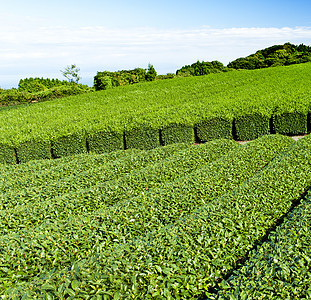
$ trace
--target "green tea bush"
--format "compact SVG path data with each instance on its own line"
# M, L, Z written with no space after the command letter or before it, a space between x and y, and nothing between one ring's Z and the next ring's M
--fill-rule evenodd
M194 131L194 127L190 125L173 123L161 129L161 142L165 145L177 143L193 143L195 140Z
M7 144L0 144L0 163L3 164L16 164L17 162L16 153L13 147Z
M307 118L308 114L306 112L302 112L296 111L298 112L284 112L276 114L273 117L273 127L275 132L280 134L295 135L302 134L306 134L307 132Z
M234 119L235 133L237 140L243 141L247 140L251 140L255 139L259 137L270 133L270 115L267 114L265 115L255 112L255 113L240 115L242 116L238 116Z
M194 295L196 286L201 286L200 271L193 266L205 268L206 263L199 262L207 243L200 219L195 219L193 223L187 225L188 220L193 219L186 216L201 205L215 206L214 198L225 194L250 178L270 161L278 153L285 150L293 141L289 138L269 136L248 144L228 153L220 159L167 185L120 203L114 207L94 213L51 223L46 221L30 230L12 234L2 235L0 242L11 247L6 249L7 257L3 257L1 263L6 265L15 264L21 255L26 255L28 261L22 260L23 267L28 276L34 276L34 271L42 274L19 289L17 284L15 290L7 291L11 296L15 293L21 295L28 289L28 295L35 296L35 289L39 289L46 296L66 297L73 294L77 297L93 294L97 289L99 295L103 295L100 289L109 295L120 295L139 298L162 297L171 294L174 298L178 292L184 297ZM221 222L211 219L207 221L217 234L206 235L216 244L210 247L210 251L218 251L219 246L222 250L231 248L217 241L226 227L220 227ZM230 222L229 218L223 218L223 213L233 213L234 209L215 210L215 217ZM19 284L13 277L14 271L6 273L8 288L13 283ZM21 239L26 246L21 249L16 249L14 240ZM62 270L62 265L67 265L67 269L46 274L48 270L57 266ZM192 246L200 249L200 255L189 252ZM44 261L38 259L43 248L48 250L44 251ZM63 248L62 252L57 251L61 244ZM14 258L9 254L15 249ZM43 232L49 232L49 236L42 235ZM72 289L77 284L80 290ZM236 226L236 222L232 221L231 226ZM60 244L51 242L60 240ZM38 242L44 246L38 248ZM207 205L211 200L213 205ZM197 235L203 236L197 240ZM98 253L93 257L91 253ZM95 286L90 282L97 282ZM185 269L183 264L188 264ZM44 289L49 285L49 290ZM235 201L229 201L234 205ZM69 271L68 266L72 266Z
M266 241L251 252L250 257L242 267L233 273L228 280L222 282L220 287L218 288L217 299L307 299L311 297L311 293L310 282L311 278L310 267L311 253L310 248L311 238L310 234L311 226L311 196L310 192L304 201L288 214L282 224L270 233Z
M73 191L81 191L84 198L89 188L92 192L92 186L121 177L134 170L142 168L168 157L174 153L190 146L182 144L177 144L146 151L130 150L117 152L113 155L90 155L90 157L84 154L77 155L70 163L63 159L59 159L54 163L44 164L39 161L18 165L16 169L12 168L4 167L2 176L3 180L0 185L2 209L14 208L18 211L18 205L22 209L26 208L27 204L31 206L37 204L36 201L42 202L49 199L50 204L55 197L60 196ZM27 219L30 215L26 214Z
M127 149L131 148L142 149L150 149L155 148L160 146L160 142L159 129L150 127L145 125L138 125L136 128L134 127L125 131L125 145ZM177 140L176 143L178 143Z
M110 132L111 127L116 127L117 140L111 141L111 145L115 145L119 149L119 139L122 132L128 147L150 148L177 142L188 142L208 140L215 137L228 138L232 135L237 139L252 139L267 133L301 134L307 132L307 116L310 111L311 103L310 92L311 80L309 75L311 63L301 65L236 72L227 72L205 76L178 78L168 80L140 83L136 85L121 86L117 89L113 89L50 101L28 105L24 105L19 108L1 110L0 117L1 137L1 143L11 145L16 148L25 142L42 140L42 135L53 144L56 140L85 132L86 137L96 132L95 127L101 132ZM229 120L235 120L234 132L229 132L230 125ZM72 152L65 150L61 155ZM94 141L90 137L90 145ZM140 126L149 130L139 129ZM115 140L115 134L110 137ZM109 146L110 142L103 142ZM77 153L76 149L71 153Z
M47 294L65 298L71 295L79 297L96 293L102 296L135 298L139 299L184 298L193 298L205 294L209 299L215 296L209 291L224 276L233 270L239 262L265 235L290 208L293 202L300 198L311 183L311 173L309 165L311 149L310 135L289 147L287 151L281 153L266 167L232 191L213 201L204 205L187 216L182 217L175 223L162 228L158 228L130 242L123 244L121 234L128 234L128 229L134 230L133 225L141 233L141 223L135 224L140 220L138 216L130 214L126 229L119 228L120 232L112 231L115 240L122 244L108 251L98 250L98 254L71 264L72 267L61 272L53 272L45 276L38 277L28 285L28 295L36 296L36 288ZM184 196L189 206L190 194L194 195L191 187ZM159 208L165 209L170 207L158 202L152 214ZM162 213L158 212L161 222L166 220ZM106 230L111 227L106 227L106 223L109 219L103 218ZM49 293L44 290L46 283L49 287ZM22 295L16 288L15 293ZM73 289L72 285L76 286L80 289ZM102 243L97 248L102 249ZM202 193L198 196L202 200ZM173 203L180 203L181 197L178 201ZM172 216L170 211L167 216Z
M124 149L124 141L123 132L113 131L107 130L103 129L105 130L100 130L92 132L88 132L87 137L87 142L89 151L92 152L100 154L101 153L107 152Z
M55 138L52 142L51 150L52 152L52 157L55 158L83 153L87 153L86 142L86 137L84 133L83 132L79 133L78 132L64 136Z
M233 138L232 133L232 119L220 117L211 117L201 121L195 125L195 129L196 139L200 142L204 142L209 141L215 139L224 138L231 139Z
M21 163L27 162L31 160L44 159L51 159L51 145L50 141L46 140L47 141L41 140L43 141L36 140L38 141L29 141L19 145L16 149L18 162Z
M57 212L58 218L64 218L68 216L68 210L64 208L64 204L71 207L71 214L75 211L84 212L90 212L97 209L108 207L124 200L141 195L142 193L149 192L153 189L160 188L167 183L183 176L217 159L226 153L241 146L234 141L220 140L216 140L209 143L197 146L193 146L175 153L159 161L157 161L142 168L133 170L125 175L109 181L101 181L89 187L77 189L74 193L72 192L57 198L52 196L46 196L41 194L41 199L40 208L33 208L33 215L40 215L42 211L50 210L57 207ZM20 217L25 214L19 210L18 213ZM14 215L17 210L15 206ZM47 199L45 203L42 200ZM21 207L24 210L26 206ZM89 186L91 181L89 180Z

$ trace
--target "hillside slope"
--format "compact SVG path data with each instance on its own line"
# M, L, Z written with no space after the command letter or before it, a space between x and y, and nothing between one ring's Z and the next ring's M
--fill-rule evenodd
M177 142L203 142L217 138L233 138L239 140L251 140L268 133L293 134L305 134L310 130L311 92L311 63L291 66L248 71L232 72L140 84L47 102L6 110L0 112L0 162L7 163L25 162L32 159L58 157L74 154L90 152L102 152L128 148L148 149Z

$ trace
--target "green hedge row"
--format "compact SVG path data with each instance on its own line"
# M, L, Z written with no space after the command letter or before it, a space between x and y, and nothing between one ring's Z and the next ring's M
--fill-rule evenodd
M33 92L27 91L27 89L18 89L0 90L0 106L8 106L29 103L36 102L40 102L54 99L76 95L93 92L91 88L86 85L78 84L78 85L67 82L67 85L63 85L57 86L46 88L42 86L44 90Z
M226 140L217 140L202 145L189 147L189 148L176 152L167 157L159 156L157 161L149 157L145 160L150 162L149 164L135 169L131 166L128 173L115 179L113 175L107 176L110 180L107 181L103 174L103 169L109 174L108 169L115 173L116 167L121 168L116 164L111 164L100 169L92 169L92 172L101 174L101 180L98 180L98 176L83 172L69 178L69 180L57 181L55 186L53 181L43 188L40 186L23 191L15 189L13 193L6 193L5 197L18 200L12 200L2 215L0 212L0 224L7 221L4 220L9 214L11 222L10 229L12 230L18 228L17 225L29 223L29 215L34 216L31 225L33 226L43 221L37 216L43 216L48 212L49 215L53 215L59 219L64 219L71 215L76 213L92 211L100 208L104 208L119 202L149 191L150 190L163 185L168 182L176 179L212 161L217 159L226 153L241 146L234 141ZM82 180L87 177L87 186ZM12 220L17 220L14 225ZM37 195L40 195L39 200ZM75 186L73 189L71 185Z
M252 140L264 135L271 133L277 133L287 135L291 135L306 134L311 127L310 114L298 112L275 114L272 118L268 115L264 115L257 112L250 114L242 115L233 119L234 118L211 117L199 122L193 126L189 125L175 123L167 126L159 130L142 124L124 132L117 130L104 130L92 131L87 134L83 132L78 132L60 137L51 141L47 140L36 140L25 142L16 147L4 144L0 144L0 163L10 164L23 163L31 160L57 158L77 154L90 152L97 153L101 153L124 149L129 149L133 148L146 150L155 148L161 145L167 145L175 143L183 143L204 142L221 138L240 140Z
M212 300L215 295L210 291L221 278L233 270L248 253L266 234L291 207L292 203L301 197L309 187L311 183L311 171L310 167L311 153L311 135L289 146L286 152L281 153L266 167L232 191L204 206L187 216L182 218L174 225L169 225L159 230L155 230L149 234L133 240L109 252L103 251L92 257L75 263L70 270L61 272L51 273L46 277L38 278L28 286L32 289L28 293L34 297L37 288L43 293L60 297L95 295L105 296L109 299L131 298L142 299L187 299L205 295ZM194 190L189 189L189 194L185 195L188 203ZM127 223L135 226L136 219L132 217ZM43 284L47 284L50 289L45 290ZM115 240L119 237L121 242L122 238L115 234ZM14 292L19 293L18 288Z
M15 161L22 162L38 157L57 157L74 153L112 151L110 150L133 148L148 149L177 142L203 142L216 138L226 138L240 140L251 140L269 133L277 133L289 135L298 134L305 134L311 129L310 118L311 107L310 88L310 75L311 63L308 64L249 71L231 72L198 77L178 78L168 81L156 81L152 83L144 83L66 98L13 108L7 108L0 111L1 144L8 145L9 149L13 147L17 156ZM26 142L42 144L44 151L18 153L18 148ZM9 153L0 158L2 162L14 162L14 157ZM44 146L48 140L51 145Z
M4 173L3 180L0 185L1 210L0 215L1 222L6 222L8 215L13 224L13 216L17 216L26 210L25 219L29 218L28 210L28 206L39 205L45 200L51 201L56 197L70 192L82 190L85 188L90 188L100 182L102 183L123 176L132 171L142 168L160 161L190 146L185 144L175 144L147 151L131 151L127 154L117 156L117 159L113 160L107 155L100 159L97 155L89 162L80 155L81 161L78 159L66 166L66 162L61 162L53 168L47 168L45 172L36 172L36 165L29 164L12 172L5 168ZM23 223L21 219L16 219ZM93 162L97 160L97 164Z
M187 215L197 208L228 192L253 176L281 151L285 150L293 142L290 138L279 136L266 136L230 152L221 158L183 177L169 183L160 188L145 191L140 195L123 201L115 206L92 213L80 214L62 221L56 220L52 223L47 221L28 230L24 229L17 233L4 235L0 239L0 244L6 245L5 250L7 255L3 256L1 264L6 266L9 271L5 274L7 287L17 283L16 290L9 293L18 293L20 280L14 277L14 270L13 265L20 261L25 275L29 279L36 274L40 274L36 280L26 284L25 289L29 288L33 291L38 290L45 295L50 294L58 297L72 295L76 293L82 298L96 291L107 291L107 295L117 295L119 289L121 294L136 293L136 284L132 285L132 280L137 280L139 287L142 282L140 293L149 285L151 289L153 285L154 260L166 260L165 251L169 251L177 259L179 254L174 252L174 245L168 245L175 239L163 241L156 240L167 228L171 229L177 226L168 225ZM44 274L53 268L59 268L71 266L73 261L83 258L97 252L104 257L100 260L107 266L93 272L89 269L84 273L85 261L79 265L81 278L68 278L69 273L62 271L45 276ZM148 250L160 256L152 258L148 263L149 267L141 273L135 259L146 259L145 254ZM158 253L154 246L152 239L148 240L149 232L154 238L164 256ZM138 239L142 243L142 247L135 248L136 240L140 235L145 236ZM22 240L23 246L16 249L16 242ZM120 251L125 255L122 259L118 259ZM44 250L44 259L38 259ZM129 251L133 255L128 262ZM186 245L192 238L188 235ZM132 240L131 244L120 245ZM147 238L147 245L142 241ZM14 256L10 255L14 248ZM35 295L29 291L30 297ZM93 269L94 265L86 267ZM112 262L114 255L116 260ZM125 273L121 274L121 268ZM77 285L76 281L81 279Z
M302 203L289 213L282 224L276 228L276 230L270 233L267 240L255 250L253 250L248 261L226 281L223 281L218 291L217 299L307 299L311 297L311 289L310 285L311 279L310 265L311 259L311 237L310 233L311 227L311 191Z
M0 174L2 179L0 182L0 192L4 193L8 191L19 191L25 188L42 185L54 180L61 180L75 174L79 174L89 169L98 167L102 165L109 164L117 160L131 160L131 157L138 157L145 154L144 151L135 149L130 149L128 150L123 150L100 154L83 154L52 160L34 160L24 164L12 165L5 165L7 164L0 165Z

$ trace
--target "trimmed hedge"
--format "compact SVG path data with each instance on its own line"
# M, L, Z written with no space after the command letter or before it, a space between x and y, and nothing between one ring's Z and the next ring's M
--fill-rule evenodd
M38 204L34 208L31 202L31 208L26 205L21 206L23 211L19 210L15 207L14 212L19 219L28 215L40 215L46 211L53 212L59 219L68 218L68 211L71 214L77 212L91 212L97 209L108 207L117 203L148 192L152 193L153 189L162 187L169 182L181 177L219 158L229 152L241 147L237 142L225 140L217 140L201 145L193 146L177 152L159 161L155 161L140 169L135 169L121 177L108 181L96 183L89 188L79 189L58 197L51 197L41 196L40 204ZM23 213L27 208L27 214Z
M29 141L19 145L16 149L17 153L18 161L21 163L27 162L31 160L46 159L51 159L51 143L48 141Z
M224 122L221 129L219 122L214 129L208 128L214 125L211 119L226 120L235 119L234 137L242 140L255 138L269 132L271 124L272 132L288 134L304 134L308 128L306 117L310 110L310 73L311 63L307 64L259 70L223 73L197 77L179 78L168 81L156 81L152 83L144 83L66 98L56 101L48 101L31 105L24 105L18 108L2 110L0 115L1 143L18 147L25 142L40 140L47 135L52 143L64 137L80 133L84 130L86 136L94 134L94 123L99 132L109 131L111 124L116 124L117 132L121 131L127 135L128 147L146 148L178 142L193 142L195 130L197 140L208 140L215 137L227 138L233 134L229 132L230 123ZM66 149L59 149L60 154L54 154L58 156L72 153ZM141 127L153 130L136 132ZM111 141L111 148L114 148L115 141ZM116 147L119 149L119 138ZM73 153L78 152L74 148Z
M87 134L87 138L88 150L91 152L99 154L102 153L107 152L124 149L124 141L123 132L112 131L104 130L100 130L95 132L91 132Z
M86 137L84 133L80 133L76 132L71 134L54 139L53 138L51 150L52 150L52 157L55 158L59 158L65 156L74 155L76 154L87 153L86 141Z
M128 130L125 131L125 147L128 149L132 148L141 149L146 149L146 150L158 147L160 146L159 131L159 129L155 129L147 126L144 125ZM181 140L180 143L182 143Z
M65 157L54 160L34 160L24 164L12 165L0 165L0 173L2 180L0 183L0 192L3 193L9 191L21 191L24 189L29 187L29 182L32 181L32 187L42 185L54 180L60 180L75 174L78 174L86 170L106 164L119 159L128 159L132 156L139 156L141 151L134 149L130 150L123 151L116 151L109 153L99 154L82 154L74 156Z
M209 118L204 120L196 124L195 127L196 137L199 142L203 142L210 141L210 140L222 138L231 139L233 138L232 133L232 121L233 120L220 117L211 117Z
M17 162L16 154L14 148L15 147L9 146L10 145L0 143L0 164L16 164Z
M309 194L303 202L287 215L283 223L270 233L266 241L251 253L250 257L242 267L238 270L227 280L222 282L221 286L218 290L217 299L309 299L311 296L311 289L310 285L311 279L310 265L311 259L311 237L310 233L311 229L311 194L309 190Z
M308 130L307 119L309 114L305 112L301 112L297 111L298 112L286 112L278 114L273 115L273 128L275 132L280 134L291 135L306 134Z
M259 137L270 133L270 116L259 113L254 112L254 113L242 115L237 117L234 119L235 133L237 140L243 141L247 140L251 140L255 139Z
M11 230L14 227L12 223L29 222L29 210L34 209L46 200L52 205L54 198L70 193L81 191L82 197L87 197L87 193L91 193L92 187L100 182L101 183L121 177L133 171L148 166L190 146L183 144L176 144L174 145L159 148L148 151L142 151L132 150L126 151L124 155L118 155L115 160L110 160L108 155L94 155L92 160L89 161L81 155L76 157L80 158L67 166L66 163L60 163L53 168L49 168L44 172L36 172L37 164L24 165L24 168L18 168L18 171L13 170L10 173L6 168L4 180L0 186L1 193L0 196L1 201L0 208L3 210L0 215L1 222L5 222L6 216L11 213L12 224ZM49 205L41 214L34 214L34 216L44 215L48 211ZM0 226L1 231L6 228ZM19 218L24 215L25 219ZM14 214L18 219L13 218ZM88 190L83 191L84 187Z
M185 295L181 283L189 284L189 292L193 291L191 284L194 284L196 274L189 283L186 277L173 278L174 285L166 284L166 280L171 278L170 274L175 276L172 268L178 268L177 273L182 274L191 269L179 270L179 264L183 262L191 267L196 255L177 259L187 253L188 245L198 245L197 240L193 239L200 231L195 227L201 223L190 224L188 234L182 234L177 240L173 235L163 239L158 239L165 233L183 227L184 217L174 225L168 225L189 213L194 209L231 190L252 176L278 153L294 142L289 137L269 136L240 147L214 162L194 172L163 187L123 202L108 210L101 210L96 213L76 216L68 219L64 222L56 221L52 223L46 222L29 230L22 230L17 235L12 233L1 237L0 242L7 245L6 251L8 255L3 264L14 263L19 259L20 254L26 255L27 261L23 261L23 267L29 276L40 273L39 277L24 286L22 290L33 287L27 292L29 296L35 296L34 290L40 290L45 295L60 297L74 296L83 297L97 293L103 296L102 292L117 297L118 293L124 297L130 295L146 299L157 296L154 286L159 286L160 298L173 289ZM83 258L97 252L100 259L93 258L75 263L68 273L68 268L74 260ZM57 266L62 269L62 262L67 266L66 270L45 275L48 270ZM15 240L23 240L24 249L16 249ZM43 248L49 250L44 252L44 261L38 259ZM17 285L15 290L7 293L22 295ZM62 251L58 252L59 245L51 241L62 241ZM176 258L171 266L162 264L170 263L169 257ZM13 276L14 270L6 274L6 278ZM15 248L14 258L9 254ZM47 238L42 232L50 233ZM182 246L177 250L180 241ZM42 246L35 248L38 243ZM217 216L221 218L218 210ZM11 285L7 280L7 286ZM72 288L77 285L78 289Z
M161 129L161 134L160 132L161 138L161 142L164 145L172 144L177 143L194 143L195 141L194 131L194 127L190 125L189 125L173 123Z

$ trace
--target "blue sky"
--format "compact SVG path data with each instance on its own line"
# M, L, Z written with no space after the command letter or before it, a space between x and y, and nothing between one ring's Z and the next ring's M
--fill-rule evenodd
M192 63L197 60L219 60L225 64L238 57L245 56L265 47L286 42L311 44L311 1L272 1L226 1L222 0L212 1L207 0L177 1L162 0L100 1L96 0L36 1L0 0L1 7L0 18L0 87L5 88L16 87L20 78L39 77L62 78L60 70L71 64L77 64L81 70L82 82L91 85L96 71L128 69L139 67L147 68L148 63L152 63L159 74L174 72L183 65Z

